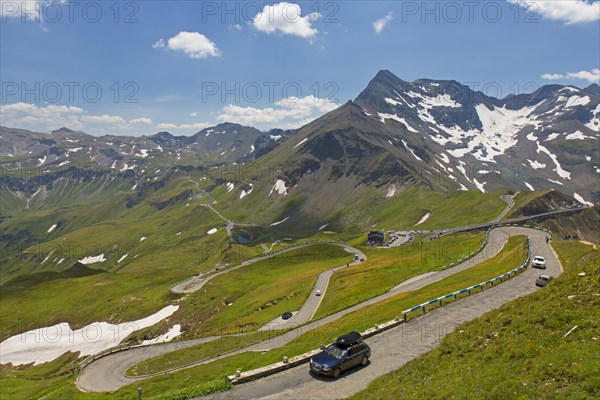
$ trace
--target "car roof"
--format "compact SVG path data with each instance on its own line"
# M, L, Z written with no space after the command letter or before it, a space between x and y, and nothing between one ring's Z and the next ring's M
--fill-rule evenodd
M552 277L548 275L540 275L538 279L542 278L545 279L549 279Z
M354 331L337 338L336 343L336 344L343 345L350 345L361 340L362 336L360 333Z
M533 258L537 259L544 259L544 257L542 256L541 256L538 255Z

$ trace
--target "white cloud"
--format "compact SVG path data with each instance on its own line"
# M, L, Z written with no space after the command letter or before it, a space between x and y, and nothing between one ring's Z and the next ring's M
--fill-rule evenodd
M253 107L243 107L235 105L229 105L225 106L222 113L217 117L219 121L233 122L248 125L264 125L270 127L300 127L313 120L325 113L337 108L338 104L331 100L316 98L313 95L300 98L294 97L286 98L275 103L276 107L259 108Z
M185 131L193 130L196 132L212 125L207 123L201 122L197 122L199 123L183 124L165 123L161 123L157 124L157 129L172 130L187 130Z
M95 115L83 116L82 119L84 121L114 125L118 125L126 123L125 119L119 116L105 114L103 115Z
M191 57L197 59L211 57L218 57L221 53L214 43L201 33L195 32L189 32L183 31L168 40L166 44L164 40L160 39L151 46L154 48L162 48L166 47L174 51L182 51Z
M302 38L313 39L319 31L310 24L316 21L320 17L320 13L311 13L303 17L299 4L283 2L272 5L266 5L261 12L257 13L252 22L253 26L258 30L269 34L278 31L284 34L302 37Z
M507 0L511 3L517 4L533 13L542 15L545 19L564 21L567 25L572 24L588 23L600 20L600 2L596 1L578 0L561 0L541 1L533 2L529 0Z
M165 46L164 39L161 38L153 44L152 45L153 48L155 49L160 48L164 48Z
M191 117L197 117L198 115L198 113L197 112L193 112L188 115Z
M563 74L542 74L541 77L542 79L551 80L559 80L563 79L570 80L585 80L591 83L596 83L600 82L600 68L596 68L589 71L570 72Z
M381 33L381 32L389 22L393 20L393 14L391 11L387 13L387 15L373 22L373 27L376 33Z
M138 125L151 124L151 119L143 117L129 120L129 122L121 116L105 114L101 115L94 115L79 107L58 105L38 106L34 104L21 102L3 105L0 105L0 113L2 116L2 125L7 126L42 131L54 130L62 127L66 127L77 130L85 130L89 133L97 133L101 134L114 133L106 130L119 129L120 133L128 134L135 133Z
M148 125L152 124L152 120L150 118L142 117L140 118L133 119L128 122L131 124L141 124Z
M84 112L82 108L71 106L65 106L49 105L45 107L39 107L34 104L20 102L18 103L0 105L0 113L2 116L2 125L15 127L30 128L44 127L44 129L55 129L63 126L67 126L73 129L81 129L85 126L80 120Z

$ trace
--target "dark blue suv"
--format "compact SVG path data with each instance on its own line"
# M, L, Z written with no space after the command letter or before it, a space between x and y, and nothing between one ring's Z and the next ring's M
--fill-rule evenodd
M356 332L351 332L338 338L336 342L326 348L321 352L311 358L310 363L310 370L316 373L323 375L332 376L336 378L344 371L359 365L366 365L369 361L371 354L371 350L368 345L363 342L360 333Z

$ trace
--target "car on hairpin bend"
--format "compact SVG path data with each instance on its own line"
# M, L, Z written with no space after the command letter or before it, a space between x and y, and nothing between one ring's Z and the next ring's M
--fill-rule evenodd
M357 332L351 332L338 338L334 343L326 347L322 347L322 351L310 359L310 371L322 375L331 376L337 379L342 372L360 365L364 366L368 364L371 354L371 350L367 344L363 342L361 334Z

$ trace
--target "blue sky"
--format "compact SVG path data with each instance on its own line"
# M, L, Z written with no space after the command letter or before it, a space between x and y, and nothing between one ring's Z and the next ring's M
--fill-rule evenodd
M478 2L364 1L279 3L275 2L172 1L98 2L43 0L14 1L0 0L2 18L0 26L2 100L1 125L48 132L63 126L93 134L148 135L161 131L190 135L207 126L226 121L255 126L260 129L298 127L358 95L378 70L387 69L408 82L419 78L454 79L494 96L500 87L502 96L550 83L570 84L582 87L598 81L600 62L600 1L584 0L526 2L519 0Z

